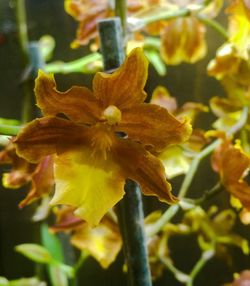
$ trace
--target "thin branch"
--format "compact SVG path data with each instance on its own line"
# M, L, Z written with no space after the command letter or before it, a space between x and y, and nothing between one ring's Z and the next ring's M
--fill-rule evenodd
M161 261L171 273L175 276L176 280L177 280L182 283L186 283L190 281L189 275L181 271L175 267L169 258L165 257L161 257L160 259Z
M207 18L202 15L198 15L200 14L196 15L197 19L198 19L205 24L205 25L210 27L220 34L225 40L228 40L228 34L224 27L218 22L212 19Z
M98 69L102 67L101 60L101 54L99 53L93 53L91 54L76 60L69 62L64 62L60 61L54 62L47 64L44 68L45 72L50 73L59 73L66 74L74 72L84 73L88 73L91 71L95 72Z
M223 190L223 187L220 182L218 182L209 190L205 191L202 197L197 199L191 199L187 198L183 199L183 201L194 205L200 205L209 199L215 196Z
M191 272L189 276L190 279L189 280L186 284L188 286L193 286L193 282L198 274L209 260L214 256L215 252L214 250L209 250L204 252L203 252L200 258L196 263Z
M173 218L180 208L180 205L176 204L168 208L165 212L160 218L160 219L156 221L156 223L151 226L152 227L146 229L146 235L149 236L149 237L154 235L160 231L164 226L167 222L168 222Z

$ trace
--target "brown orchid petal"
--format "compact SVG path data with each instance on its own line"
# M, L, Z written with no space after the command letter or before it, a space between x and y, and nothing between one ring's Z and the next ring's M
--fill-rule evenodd
M98 118L100 114L100 110L96 99L88 88L82 87L74 86L65 92L61 92L57 91L56 87L56 83L52 74L48 75L40 70L37 78L35 82L35 91L37 102L38 107L40 108L44 115L56 115L62 113L66 115L69 119L75 122L89 124L95 123Z
M86 14L84 18L80 22L77 30L77 34L76 39L72 42L71 47L74 48L78 48L80 44L81 45L87 45L91 39L97 38L98 34L97 25L98 21L105 18L110 17L113 15L112 11L108 10L102 10L104 11L100 11L96 14Z
M36 170L34 172L31 177L32 185L31 189L25 199L20 202L19 206L21 208L22 208L36 200L50 193L54 184L53 167L53 161L51 156L46 156L37 166Z
M77 31L77 37L72 44L71 47L76 48L80 45L84 45L88 44L90 40L96 38L98 34L97 27L97 23L99 19L107 18L114 16L114 12L111 4L110 6L110 1L106 0L90 0L92 1L84 0L64 0L64 4L66 12L77 20L79 24ZM140 1L132 0L128 0L127 7L129 13L134 13L142 8L147 4Z
M240 200L241 204L248 210L250 210L250 186L244 181L237 181L239 182L234 182L230 184L226 185L226 189L229 193L235 197Z
M121 131L126 133L129 137L140 142L145 145L150 145L154 147L158 150L162 149L168 145L173 144L177 144L187 140L191 134L192 129L190 124L185 120L179 121L164 108L157 105L151 104L139 104L123 111L122 116L122 120L117 127L117 131Z
M75 208L68 206L63 206L59 208L55 208L56 222L50 229L54 232L66 231L70 231L76 229L86 223L80 218L75 216L74 213Z
M95 38L98 34L97 28L97 24L98 20L108 17L112 17L113 13L109 7L107 0L94 0L90 1L82 0L65 0L64 2L65 10L68 14L75 18L79 23L77 31L77 36L71 46L76 49L80 45L84 45L88 44L91 39Z
M146 97L146 94L143 89L145 85L147 77L147 71L148 63L141 49L140 48L136 48L129 54L125 61L114 73L110 74L98 72L95 76L93 82L93 87L94 93L97 98L105 108L111 105L113 105L121 109L127 108L137 103L143 102Z
M13 161L13 156L15 153L15 149L12 143L9 143L4 149L0 151L0 164L11 164Z
M24 170L13 170L8 173L4 173L3 176L2 183L5 188L12 189L17 189L29 183L31 179L31 174L24 172Z
M229 140L223 139L225 140L219 148L214 152L212 159L212 165L214 170L219 173L223 184L228 192L238 199L239 199L243 206L249 210L250 210L250 187L243 179L250 165L250 159L248 155L243 152L239 145L233 146Z
M146 195L157 196L160 201L171 203L176 203L177 199L171 194L171 185L167 182L164 168L159 159L158 159L150 153L145 150L139 143L136 143L127 139L122 139L118 138L116 143L114 143L112 151L115 161L119 163L121 167L125 177L131 179L135 181L140 185L142 192Z
M16 149L13 143L11 141L5 148L5 149L0 152L0 164L4 164L11 165L11 169L10 172L6 173L3 174L3 185L5 188L16 189L20 188L21 186L25 185L31 181L31 178L34 171L36 167L37 166L28 162L24 159L19 157L16 153Z
M77 125L70 121L63 119L55 117L46 117L34 120L26 125L20 132L14 141L17 149L17 154L22 157L31 162L36 163L40 161L43 157L49 155L59 152L60 149L74 148L74 146L84 145L87 141L87 137L88 128L83 126Z
M234 281L230 284L224 285L227 286L245 286L250 285L250 270L245 270L241 272L239 276L236 277Z
M225 183L240 180L244 175L244 174L249 167L250 165L250 158L241 150L240 149L233 146L229 146L228 151L227 149L224 153L223 160L222 159L223 172Z

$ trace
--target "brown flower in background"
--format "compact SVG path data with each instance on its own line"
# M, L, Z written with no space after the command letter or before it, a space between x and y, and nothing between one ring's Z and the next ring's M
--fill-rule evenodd
M244 152L239 144L233 145L230 139L225 138L220 146L214 153L212 157L212 165L214 170L219 173L222 183L227 191L232 195L237 198L246 209L250 211L250 187L248 183L244 181L244 177L246 176L250 166L250 159L248 155Z
M72 16L75 20L79 22L79 25L77 31L76 39L73 42L71 47L76 48L82 45L87 45L91 39L95 39L98 36L97 25L98 20L114 16L114 7L110 6L111 1L107 0L65 0L64 4L66 12ZM137 0L128 0L128 12L134 12L142 8L141 0L135 1Z
M10 189L17 189L31 182L31 186L26 197L21 201L19 205L21 208L44 196L49 194L52 192L54 184L53 171L53 162L52 157L46 156L42 161L37 164L33 164L24 159L20 157L16 154L16 149L13 143L11 141L0 153L0 164L5 165L11 166L11 171L3 173L3 187Z

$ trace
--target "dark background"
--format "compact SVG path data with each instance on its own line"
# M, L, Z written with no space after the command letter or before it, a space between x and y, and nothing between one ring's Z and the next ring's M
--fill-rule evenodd
M30 220L33 210L32 205L20 211L17 206L19 201L25 196L25 190L8 190L1 188L0 193L0 275L12 279L33 276L33 264L12 250L16 244L39 241L39 226L34 224ZM14 11L12 1L0 0L0 117L20 119L21 114L22 92L20 84L20 77L23 70L20 48L18 42ZM159 84L167 86L172 95L176 96L180 105L187 101L196 101L207 103L211 96L222 94L222 90L216 81L206 76L206 65L222 41L219 35L208 29L209 52L207 57L195 65L184 64L176 67L169 67L167 76L160 78L151 67L150 73L146 88L149 94ZM26 0L29 40L38 40L43 34L50 34L57 40L53 60L62 60L67 61L75 59L85 54L87 49L81 48L77 50L71 50L70 43L74 37L77 24L70 16L65 13L63 6L63 0ZM232 273L244 269L249 268L250 262L248 257L242 255L238 249L231 249L234 263L231 268L219 259L211 259L197 279L196 286L218 286L231 280ZM96 285L109 286L126 285L126 279L122 271L122 254L120 254L118 261L105 271L91 258L85 263L81 271L81 285L91 286ZM194 237L177 238L170 241L171 251L177 266L182 270L188 272L200 255ZM204 161L191 189L191 197L210 187L216 182L216 176L209 169L209 161ZM74 84L80 84L91 86L92 75L72 74L67 76L63 75L56 75L59 89L63 90ZM167 285L176 286L181 284L176 282L171 273L165 271L163 277L155 282L153 286L160 286ZM166 208L164 205L159 205L156 200L146 198L145 203L145 213L149 212L156 207ZM202 115L198 125L207 129L214 118L210 115ZM227 207L227 200L224 195L216 198L213 202L223 209ZM243 227L239 225L236 230L244 236L249 237L248 227ZM173 184L174 193L178 188L180 184L179 179L174 179ZM2 168L1 172L7 170Z

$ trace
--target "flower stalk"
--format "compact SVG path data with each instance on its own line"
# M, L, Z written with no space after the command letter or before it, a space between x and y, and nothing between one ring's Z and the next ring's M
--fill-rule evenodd
M193 286L193 282L196 277L198 274L210 259L214 256L215 252L212 248L211 250L210 250L203 252L200 258L195 265L192 270L189 276L189 280L186 285L189 286Z
M16 18L18 30L18 35L21 51L22 56L23 66L26 67L29 65L29 44L27 28L26 15L25 0L16 0L15 2L15 6ZM32 96L33 94L31 82L27 81L24 81L22 85L23 93L24 99L23 97L23 102L21 119L22 123L26 123L32 119Z
M147 255L146 241L144 231L144 219L142 202L140 190L137 184L131 180L127 180L125 187L125 195L119 206L119 222L124 243L124 249L128 267L129 283L130 286L152 286ZM107 20L103 20L99 22L99 29L101 48L105 70L107 71L111 71L121 65L124 57L122 40L121 23L119 18L112 18Z

